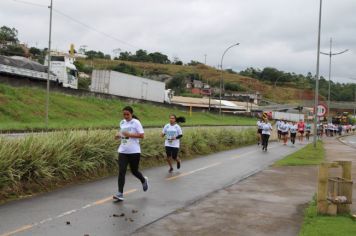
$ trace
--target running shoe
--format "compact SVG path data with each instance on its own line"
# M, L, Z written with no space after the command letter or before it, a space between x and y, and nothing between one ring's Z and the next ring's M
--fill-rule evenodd
M180 169L181 163L181 161L177 161L177 169Z
M172 167L169 169L169 173L172 173L173 172L173 168Z
M113 199L115 199L119 201L123 201L124 200L123 193L119 192L117 193L114 195L113 194Z
M149 186L148 183L148 179L145 175L144 179L145 177L145 181L142 185L143 187L143 191L147 192L145 191L147 191Z

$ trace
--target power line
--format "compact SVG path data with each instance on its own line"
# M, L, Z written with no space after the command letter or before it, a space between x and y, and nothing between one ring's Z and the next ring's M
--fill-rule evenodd
M89 29L95 32L103 35L111 39L119 42L123 44L127 45L131 47L139 49L138 48L140 47L137 47L129 43L117 38L106 33L98 30L91 26L76 19L58 10L54 9L53 9L56 13L65 17L80 25Z
M53 11L62 16L88 29L104 36L113 40L134 48L138 49L140 48L136 46L118 38L106 33L96 29L96 28L93 27L74 18L56 9L53 9ZM48 8L48 6L27 1L21 0L12 0L12 1L23 4L35 6L37 7Z

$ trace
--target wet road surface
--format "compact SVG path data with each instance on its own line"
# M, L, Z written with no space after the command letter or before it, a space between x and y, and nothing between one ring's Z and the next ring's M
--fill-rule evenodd
M303 145L297 144L293 146L284 146L279 143L272 143L267 153L263 152L256 145L218 153L191 160L183 161L181 170L169 175L167 166L148 169L143 171L144 175L148 176L150 185L148 192L143 192L141 183L131 175L127 175L125 187L125 201L119 203L112 201L112 195L117 189L117 177L112 177L92 182L68 187L31 198L12 202L0 206L0 236L11 235L122 235L128 235L148 224L156 221L165 216L202 198L210 193L228 186L264 169L277 160L303 147Z

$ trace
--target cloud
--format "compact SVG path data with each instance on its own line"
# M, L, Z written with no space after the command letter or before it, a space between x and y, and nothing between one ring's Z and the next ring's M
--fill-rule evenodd
M134 46L130 46L93 31L57 13L54 13L53 26L53 47L62 50L68 50L70 42L78 46L87 44L91 49L100 50L110 54L115 47L122 50L134 51L141 48L151 51L160 51L171 57L177 56L186 62L193 60L203 61L206 53L208 64L217 66L226 47L239 41L241 45L230 50L224 60L224 67L239 70L252 66L262 68L268 66L274 67L286 71L305 74L310 71L314 74L316 70L317 26L319 1L301 0L296 1L276 0L169 0L133 0L129 1L119 0L103 0L99 1L89 0L54 0L54 8L86 24ZM356 2L352 0L330 0L323 3L322 39L321 43L323 52L328 50L329 37L334 37L334 51L350 49L348 53L333 58L333 80L344 81L350 77L356 77L356 44L356 33L355 29L356 21ZM49 13L48 9L19 3L12 0L1 0L0 8L5 10L0 12L0 23L19 29L20 40L28 43L32 46L46 47L48 39L48 25ZM324 77L328 77L328 57L321 55L321 73ZM50 0L27 0L39 4L48 5Z

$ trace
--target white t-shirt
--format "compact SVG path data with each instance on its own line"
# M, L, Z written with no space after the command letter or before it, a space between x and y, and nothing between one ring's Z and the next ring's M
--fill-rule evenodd
M139 138L130 138L124 137L121 133L121 143L118 149L118 152L126 154L141 153L141 150L139 142ZM120 122L120 133L125 132L143 134L144 132L143 128L139 120L133 118L129 121L126 121L125 119Z
M294 125L292 124L291 123L289 127L290 133L297 133L298 128L297 124Z
M166 124L163 129L162 132L163 135L164 133L166 138L165 142L165 146L170 147L180 148L180 140L178 139L172 140L170 139L175 138L179 135L182 135L182 131L181 127L177 124L172 125L170 124Z
M270 123L264 123L262 129L262 134L265 134L270 135L271 133L272 127Z
M262 128L265 123L262 121L257 121L257 123L258 129L262 129Z
M282 121L277 121L276 124L277 130L281 131L281 126L285 123Z
M280 126L280 130L283 132L288 132L289 128L289 125L288 124L283 122Z

